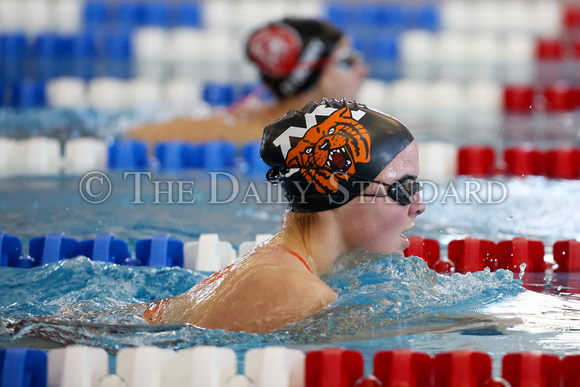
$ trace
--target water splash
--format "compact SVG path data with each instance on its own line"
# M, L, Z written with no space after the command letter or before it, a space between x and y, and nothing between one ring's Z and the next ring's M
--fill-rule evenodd
M479 307L524 291L519 280L513 278L513 273L503 270L493 273L487 271L464 275L442 276L429 269L423 260L416 257L404 258L399 255L383 256L365 253L356 257L357 265L329 275L325 280L339 295L337 300L320 312L268 334L253 334L204 329L187 324L148 325L141 318L122 313L108 313L133 303L173 296L184 292L208 275L177 268L165 268L129 267L92 261L82 257L27 270L8 268L0 268L0 340L0 344L19 342L34 338L39 338L63 345L75 344L98 345L112 352L126 346L153 345L177 349L200 345L227 345L243 349L262 345L319 344L378 329L394 322L437 313L447 309L459 310Z

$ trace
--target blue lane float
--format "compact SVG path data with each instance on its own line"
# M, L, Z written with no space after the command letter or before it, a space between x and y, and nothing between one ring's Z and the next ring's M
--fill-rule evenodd
M218 171L224 169L234 168L236 160L236 147L235 143L228 141L209 141L201 145L200 149L201 159L201 167L209 171Z
M144 141L130 140L120 140L112 143L109 147L109 156L108 165L109 169L133 169L144 170L147 166L147 145Z
M160 164L160 168L164 170L178 171L182 169L200 168L201 160L200 147L192 143L181 141L168 141L155 144L155 155Z
M24 79L12 85L11 104L14 107L25 109L44 107L46 104L46 85L44 82L33 79Z
M213 107L223 107L231 105L234 101L234 87L230 84L211 82L206 82L204 86L203 93L203 99L209 104Z
M259 150L260 148L261 142L257 141L255 142L251 142L245 143L242 147L242 154L244 159L247 164L247 168L246 175L256 177L264 177L266 173L270 167L261 159Z
M120 264L125 264L127 259L131 258L131 253L129 250L128 245L124 240L115 239L112 233L107 233L103 234L97 234L94 239L84 240L79 243L79 254L87 257L95 261L106 262Z
M127 261L127 264L131 264L154 267L171 267L176 266L183 267L184 263L183 248L183 243L181 240L170 238L169 234L158 234L149 239L145 239L137 241L135 249L136 258L134 262Z
M47 233L45 237L40 237L32 238L29 243L29 254L34 260L31 264L33 266L37 266L57 262L64 259L73 258L79 256L79 242L73 238L67 238L64 233Z
M17 267L19 259L22 255L22 244L20 238L6 234L4 231L0 231L0 266L6 267L8 266L13 267Z
M29 387L45 387L47 384L47 354L45 351L32 349L15 347L15 348L0 349L0 387L26 386Z

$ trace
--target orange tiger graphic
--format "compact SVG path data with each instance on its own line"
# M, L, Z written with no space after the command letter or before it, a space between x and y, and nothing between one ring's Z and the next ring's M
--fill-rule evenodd
M355 163L367 163L370 159L370 138L366 129L352 117L349 109L345 107L335 112L321 124L310 128L297 145L288 152L286 165L303 167L299 170L307 180L313 182L317 190L322 193L332 193L338 191L338 179L348 180L348 175L332 172L337 171L352 174L356 173L355 168Z

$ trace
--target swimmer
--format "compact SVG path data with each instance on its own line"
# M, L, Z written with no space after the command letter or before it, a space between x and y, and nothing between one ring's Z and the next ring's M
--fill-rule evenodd
M416 180L419 173L417 145L408 129L396 119L357 103L323 99L321 103L310 102L301 111L291 110L282 118L268 125L264 130L260 153L263 160L271 167L267 176L269 181L281 184L290 205L283 218L280 230L274 237L259 245L232 265L214 274L182 295L135 306L134 310L152 324L189 323L205 328L252 332L268 332L319 311L334 301L338 295L320 277L331 272L339 255L360 248L376 253L403 253L410 243L403 233L415 227L415 218L426 210L419 192L422 186Z
M180 119L164 124L147 126L134 129L128 133L129 137L146 140L152 143L163 140L178 139L196 142L211 139L219 139L230 140L241 143L251 140L259 140L261 136L261 128L283 115L291 108L299 109L310 101L319 101L323 98L342 98L354 100L369 71L368 67L352 48L350 41L343 33L327 22L311 19L287 18L258 29L252 33L246 44L246 52L249 59L258 69L263 83L276 98L275 103L266 103L253 93L227 111L217 113L207 119L200 120L190 119Z

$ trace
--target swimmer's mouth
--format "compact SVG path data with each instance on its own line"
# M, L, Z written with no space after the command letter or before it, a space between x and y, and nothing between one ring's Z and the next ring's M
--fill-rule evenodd
M348 153L344 147L340 147L342 148L338 148L330 150L329 153L326 164L330 168L342 171L348 170L352 164L352 162Z

